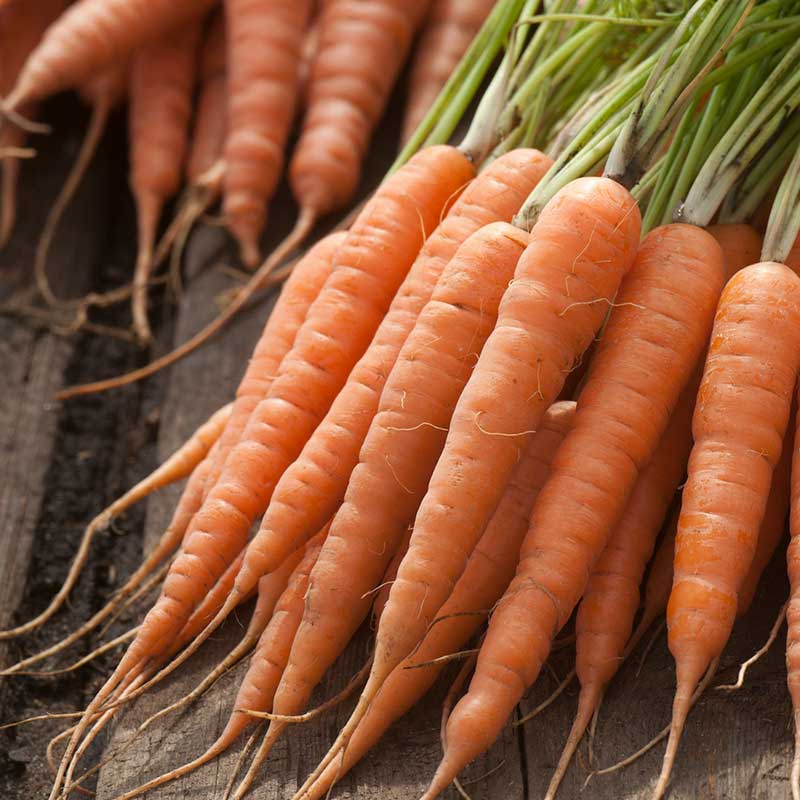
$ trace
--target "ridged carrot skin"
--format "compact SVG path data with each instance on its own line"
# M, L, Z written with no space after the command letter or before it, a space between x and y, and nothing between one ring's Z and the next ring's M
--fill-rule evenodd
M745 268L730 280L720 301L693 422L694 442L677 531L673 586L667 610L670 649L676 661L677 684L670 737L655 797L664 795L694 689L714 660L722 653L735 621L739 593L751 564L775 466L779 459L787 427L800 358L800 280L788 267L767 261Z
M10 107L19 108L20 104L43 99L63 90L80 86L94 75L123 60L142 45L156 40L190 22L199 20L217 0L80 0L70 6L47 31L41 42L28 59L8 100Z
M583 594L593 566L622 514L640 473L653 456L681 394L705 348L724 277L722 250L709 233L689 225L666 225L652 231L642 241L633 266L620 289L580 399L574 427L554 461L552 472L533 509L529 532L523 544L517 574L492 617L470 687L448 720L446 752L425 800L433 797L451 782L460 769L492 745L526 688L534 682L550 651L552 639L565 624Z
M311 0L226 0L225 5L229 44L228 55L229 94L228 135L225 150L225 170L223 208L227 224L240 245L242 259L248 266L255 267L259 260L259 239L265 223L268 202L274 192L283 171L286 144L298 101L297 80L303 40L311 12Z
M320 39L308 86L308 104L300 138L289 168L290 184L300 206L321 216L346 205L355 193L361 173L361 163L372 132L384 109L397 75L406 57L414 34L429 4L429 0L331 0L324 5L319 21Z
M443 619L431 630L418 651L394 670L349 743L343 761L336 759L313 784L297 795L307 800L322 800L329 788L356 763L378 740L392 723L408 711L432 685L445 666L436 665L406 669L414 664L421 664L460 650L484 621L482 612L492 608L512 579L517 562L519 546L527 530L530 513L536 498L547 477L552 459L574 422L575 402L558 402L545 413L538 430L513 474L498 507L473 553L462 576L440 614Z
M409 80L409 92L400 140L407 141L424 117L494 5L496 0L433 0L414 54Z
M462 243L482 226L497 221L509 222L551 164L551 160L536 150L518 149L499 158L470 183L426 242L399 290L364 356L354 368L325 418L309 440L299 458L286 471L277 486L258 533L248 547L248 560L257 574L267 573L293 549L300 546L331 517L342 501L352 472L358 463L360 450L377 410L384 386L403 346L443 271Z

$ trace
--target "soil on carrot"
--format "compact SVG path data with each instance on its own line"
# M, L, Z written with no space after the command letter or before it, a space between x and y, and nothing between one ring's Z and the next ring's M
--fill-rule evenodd
M45 502L35 530L32 559L23 599L12 622L17 625L43 611L61 584L87 521L154 467L159 409L166 383L158 378L116 392L77 399L64 404L59 414L55 444L44 482ZM140 505L121 517L98 537L77 587L67 604L41 631L9 643L9 663L57 642L100 608L141 559L145 507ZM119 655L113 651L74 672L58 677L19 677L0 679L0 721L5 722L40 714L70 712L86 706ZM0 731L0 794L13 800L46 796L51 784L51 772L44 757L47 741L70 725L69 720L53 720ZM134 216L128 197L124 160L111 159L106 197L118 198L110 228L99 234L104 236L90 289L101 292L126 282L134 257ZM149 357L132 343L83 332L74 338L74 350L64 378L67 386L137 367ZM96 634L77 643L63 655L38 666L50 670L72 663L101 643ZM97 323L123 328L131 323L127 303L92 314ZM123 614L102 638L104 642L128 629L137 615L136 609ZM103 146L113 153L124 152L123 127L118 119L110 140ZM170 320L158 319L161 336L169 339ZM16 319L1 319L2 326L28 324Z

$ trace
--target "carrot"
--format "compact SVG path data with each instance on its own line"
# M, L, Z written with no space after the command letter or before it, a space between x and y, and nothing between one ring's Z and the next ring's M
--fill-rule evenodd
M186 621L202 597L242 549L252 521L266 509L274 483L293 460L334 399L356 361L362 355L427 234L435 226L451 195L467 181L473 171L468 159L453 147L442 146L424 149L382 185L359 216L338 253L334 269L311 309L269 392L251 416L239 443L231 452L222 473L191 525L183 548L166 579L161 597L145 618L140 631L110 678L95 697L72 735L56 776L51 800L55 800L65 775L75 767L71 760L95 710L122 685L122 679L148 668Z
M248 670L242 681L233 705L234 709L223 731L218 738L201 756L182 766L163 774L120 796L115 800L128 800L189 773L209 762L228 749L254 719L239 709L266 711L271 707L274 692L289 656L290 647L301 618L311 570L316 562L330 526L326 526L303 550L299 550L288 559L285 565L293 565L288 574L282 577L283 590L278 596L265 598L264 587L275 582L273 577L285 571L285 566L268 576L264 576L259 583L259 606L265 609L271 605L268 616L262 614L259 620L265 623L259 632ZM256 627L251 623L245 638L249 642Z
M567 621L583 593L591 570L623 512L639 473L652 458L680 395L706 345L724 274L722 252L712 236L690 225L669 225L653 230L641 243L633 268L621 288L580 399L574 427L554 461L552 472L533 510L529 532L523 544L517 574L492 617L469 689L449 718L447 733L448 747L425 798L432 798L448 785L463 767L492 744L527 687L533 683L549 653L552 639Z
M409 80L409 91L402 128L401 141L407 141L421 122L482 24L495 4L495 0L433 0L414 54Z
M284 717L301 713L313 689L358 628L372 605L373 593L414 515L443 446L450 416L485 341L495 325L498 305L527 241L527 234L506 223L492 223L477 230L463 243L449 262L404 346L382 394L380 406L362 448L357 468L353 472L341 509L333 519L331 531L312 574L303 620L295 637L289 661L274 698L273 712ZM260 754L265 757L287 723L273 719ZM247 785L241 784L234 797L241 797ZM336 614L324 612L335 607Z
M418 651L394 670L350 740L342 760L331 763L315 780L309 779L296 795L297 800L317 800L373 746L392 723L412 707L433 684L444 665L418 666L459 650L469 640L512 579L517 562L519 547L527 530L530 512L540 489L546 479L551 461L573 422L575 413L575 402L555 403L545 414L539 428L514 472L501 500L454 590Z
M791 773L792 800L800 800L800 553L798 549L800 545L800 502L800 416L795 420L798 424L795 434L791 464L790 533L791 537L787 552L787 568L790 586L789 600L786 613L788 626L786 651L787 683L793 707L794 729L794 754Z
M49 213L37 245L34 257L34 270L39 291L45 301L52 306L59 306L63 303L54 295L47 277L47 261L52 242L63 215L83 179L105 131L111 111L124 97L127 78L127 65L112 67L87 82L80 91L81 96L92 110L86 133L77 156L60 192Z
M712 672L731 631L737 611L737 596L750 567L775 465L778 461L787 426L800 353L800 279L785 266L768 262L745 268L730 280L720 301L693 424L695 441L677 531L673 586L667 611L670 650L676 660L677 684L668 746L654 797L659 799L666 789L693 691L705 672Z
M761 577L783 537L786 530L787 515L790 502L790 490L792 447L795 426L793 415L787 427L787 435L782 448L780 459L774 471L763 518L759 530L754 555L746 577L738 593L737 604L737 617L743 616L750 608Z
M606 687L621 665L640 600L639 586L673 496L683 479L692 443L691 422L700 375L699 369L683 391L651 462L641 473L622 516L614 529L602 554L594 566L579 607L576 622L576 673L581 685L576 715L565 746L545 796L547 800L554 798L575 751L593 715L599 707Z
M282 173L286 141L294 118L297 99L297 82L303 38L311 13L311 0L227 0L225 6L229 36L229 130L225 150L226 165L223 208L228 227L239 243L242 262L254 268L259 260L259 238L265 224L267 203L274 192Z
M61 608L75 584L86 561L94 535L108 525L112 519L155 491L188 476L206 456L218 438L231 413L231 404L220 409L205 423L197 429L187 442L160 466L97 516L87 527L64 583L46 609L33 619L18 627L0 632L0 640L15 637L29 632L41 626Z
M307 252L295 268L285 285L266 323L237 391L233 413L220 441L220 448L209 474L204 496L215 486L229 453L238 442L253 411L261 400L267 395L284 357L293 347L297 334L315 300L330 275L338 250L346 238L345 232L329 234Z
M0 96L5 96L10 92L27 57L37 44L47 28L63 11L66 4L65 0L42 0L33 4L27 0L15 0L0 7ZM0 248L6 244L14 227L16 215L16 189L19 173L19 158L2 158L0 184ZM25 131L15 126L4 126L0 132L0 149L22 147L28 136ZM23 110L26 118L34 113L33 105Z
M95 75L124 60L136 50L189 23L200 19L216 0L77 0L48 29L42 40L27 60L10 95L4 103L6 113L66 89L83 85Z
M400 565L407 552L413 530L411 526L408 526L399 544L395 553L387 567L380 585L380 589L375 596L375 600L372 607L372 630L376 627L382 614L387 600L391 586L396 579Z
M408 52L413 36L431 0L331 0L324 5L320 17L320 40L308 87L308 105L299 141L289 167L290 185L300 207L298 222L293 239L302 240L318 218L345 206L354 195L361 175L361 164L370 136L384 109L394 83Z
M138 251L133 280L132 309L134 331L141 345L148 344L152 338L147 313L147 290L151 272L157 227L165 201L175 194L181 186L188 147L188 134L197 69L197 62L200 28L197 23L185 27L180 31L142 48L134 54L130 75L129 145L130 149L130 185L136 204L138 224Z
M763 242L761 236L755 228L747 224L717 224L708 226L707 231L713 235L722 249L725 260L726 272L729 278L745 267L758 262Z
M640 218L636 205L626 190L608 179L587 178L576 181L557 194L540 217L502 303L496 327L483 350L477 366L456 406L446 443L416 517L410 546L391 591L378 631L372 672L356 709L333 747L344 745L390 672L413 650L457 581L473 548L482 533L532 432L562 387L566 374L597 332L624 272L632 263L639 236Z
M308 442L297 460L287 469L276 488L257 535L248 549L245 566L238 582L240 592L283 561L288 553L300 546L331 517L342 501L352 473L359 461L359 452L378 408L381 394L403 346L444 269L462 243L483 225L496 221L509 221L549 166L551 161L536 150L518 149L497 160L466 188L434 233L428 238L399 290L365 354L353 370L327 415Z

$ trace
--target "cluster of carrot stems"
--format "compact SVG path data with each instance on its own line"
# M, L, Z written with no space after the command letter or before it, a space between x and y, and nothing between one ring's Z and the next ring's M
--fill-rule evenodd
M640 203L644 232L674 220L706 227L716 216L719 222L740 222L750 218L778 183L761 256L766 260L784 261L800 230L800 2L789 0L696 0L692 2L645 0L588 0L553 0L541 11L539 0L500 0L422 124L397 158L393 171L422 147L447 142L477 104L462 147L484 163L519 145L539 147L554 156L556 162L515 220L528 230L548 200L570 180L600 171L626 185Z

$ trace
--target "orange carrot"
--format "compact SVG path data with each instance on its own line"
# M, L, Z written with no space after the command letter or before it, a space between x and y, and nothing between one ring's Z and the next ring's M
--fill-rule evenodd
M455 148L443 146L424 149L385 182L362 211L339 250L334 269L312 307L267 396L253 412L238 445L231 451L222 474L190 526L182 551L173 564L160 597L143 622L136 637L111 677L95 696L72 735L56 775L51 800L55 800L65 777L74 769L73 757L95 711L126 681L146 670L183 626L198 603L243 548L252 521L266 509L275 482L294 459L327 410L359 357L363 354L428 232L434 229L451 196L468 180L474 170L467 158ZM197 644L214 629L210 625Z
M233 705L234 709L223 731L214 743L201 756L186 764L161 775L120 796L115 800L128 800L189 773L209 762L228 749L254 719L238 709L267 711L271 708L272 698L287 660L294 635L302 616L305 595L308 588L309 575L316 561L328 530L328 525L305 548L294 553L279 570L259 581L258 606L254 616L258 613L257 625L250 624L245 639L249 639L262 621L260 634L246 672ZM284 587L277 594L271 589L272 585Z
M747 224L716 224L708 227L707 231L713 235L722 249L724 257L727 276L730 277L745 267L758 262L763 242L761 236L755 228Z
M145 47L135 53L131 66L130 79L129 141L130 149L130 185L136 202L138 225L138 254L134 272L132 302L133 327L140 344L148 344L152 338L147 313L147 290L151 272L157 227L165 201L175 194L181 186L188 147L188 134L192 108L193 90L197 75L197 62L200 28L197 23L183 27L181 31Z
M427 9L430 0L330 0L323 8L320 18L320 38L308 88L308 106L300 138L289 168L290 184L300 207L298 227L300 237L312 226L314 220L347 204L356 192L361 172L361 163L373 129L384 109L392 86L406 57L414 33Z
M406 342L382 394L380 407L362 448L359 464L353 473L341 508L332 521L331 531L312 574L303 620L295 637L290 658L274 698L274 713L282 716L301 713L315 686L343 649L369 611L375 590L418 507L442 449L451 414L496 319L498 305L527 241L527 234L506 223L493 223L479 229L464 242L448 264ZM287 724L273 719L259 754L264 758ZM246 787L242 784L234 797L239 798ZM322 611L335 606L336 614Z
M596 334L623 275L633 261L640 231L640 218L634 199L619 185L607 179L588 178L576 181L557 194L543 211L501 304L498 322L455 409L446 444L418 512L409 549L393 586L379 626L373 670L354 714L342 730L337 745L344 745L391 671L412 651L452 590L498 502L523 449L563 384L565 375Z
M31 54L20 73L12 92L5 102L6 111L15 110L30 102L43 99L65 89L81 86L102 71L124 60L138 48L156 41L164 35L200 18L217 0L77 0L48 29L41 42Z
M311 0L225 0L229 42L229 130L225 151L226 166L223 207L227 225L239 243L242 261L254 268L259 260L259 238L265 223L267 203L274 192L282 173L286 142L294 117L297 98L297 81L303 37L311 14Z
M533 683L550 651L552 639L566 623L584 591L591 570L623 512L639 473L652 458L680 395L706 345L724 274L722 251L709 233L688 225L669 225L653 230L641 243L633 268L621 288L579 402L574 427L556 457L551 474L533 510L529 532L523 544L517 574L492 617L469 690L455 708L447 724L447 749L425 798L433 798L450 783L462 768L492 744L527 687Z
M406 142L419 125L494 5L496 0L433 0L414 54L409 80L409 93L402 128L401 140Z
M284 357L293 347L297 333L330 274L338 251L347 236L344 232L335 232L325 237L307 252L294 269L286 283L265 326L237 390L233 413L221 437L219 451L214 461L204 492L205 497L216 483L230 451L237 444L254 409L267 395Z
M575 402L561 402L553 405L545 414L537 432L516 469L494 514L469 561L451 596L441 610L438 621L430 630L418 651L394 670L350 740L342 761L332 762L313 783L307 782L297 794L297 800L321 800L332 785L354 765L377 741L391 724L415 704L434 682L444 665L418 666L461 649L482 623L487 613L501 596L513 576L518 558L519 547L528 527L530 512L540 489L546 479L551 461L573 422L575 413Z
M666 789L693 692L705 672L713 669L730 635L736 615L738 594L751 563L775 465L779 459L788 419L800 356L800 279L784 265L767 262L743 269L729 281L719 305L693 423L695 442L689 462L689 477L685 487L676 541L673 585L667 612L670 650L676 661L677 683L669 741L654 798L660 798Z
M691 422L700 375L699 368L682 393L652 460L641 473L622 516L594 567L579 607L576 622L576 673L581 685L578 706L572 728L546 794L546 800L553 799L589 722L599 706L606 687L621 665L640 600L639 586L674 494L683 480L692 443Z
M459 246L481 226L494 221L509 221L550 165L551 161L536 150L518 149L498 159L466 188L434 233L429 237L393 301L366 353L353 370L326 417L314 433L298 458L286 471L276 488L257 535L248 548L245 566L238 582L241 591L284 560L289 552L300 546L331 517L341 503L351 475L359 460L359 452L376 413L383 389L405 341L425 304L429 301L437 281Z

